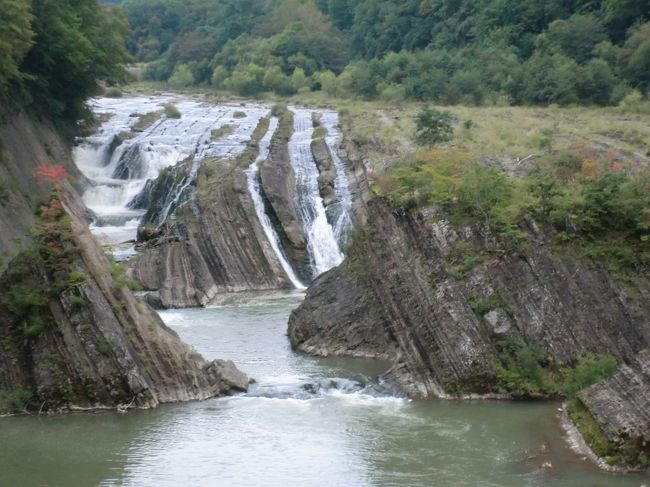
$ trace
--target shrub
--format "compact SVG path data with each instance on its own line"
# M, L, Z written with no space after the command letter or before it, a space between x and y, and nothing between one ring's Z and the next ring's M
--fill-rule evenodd
M497 343L502 361L493 364L493 371L497 380L498 387L516 396L536 398L547 396L555 392L556 388L550 379L549 374L540 364L543 359L543 352L538 348L519 339L503 341Z
M176 66L170 77L168 81L170 85L180 88L187 87L193 85L195 81L191 68L188 64L181 64Z
M481 317L493 310L497 309L501 309L509 315L512 315L512 311L505 301L501 293L497 291L482 299L473 299L469 301L470 306L477 315Z
M433 146L451 140L453 136L453 125L454 117L449 111L440 111L431 107L426 107L417 114L416 121L416 143L421 146Z
M574 397L578 391L610 377L615 373L617 366L615 358L611 356L598 356L591 354L587 354L579 359L575 367L564 370L564 383L561 388L561 393L568 397Z
M116 87L110 87L105 91L104 96L110 98L121 98L123 95L122 91Z
M67 283L67 288L70 289L74 288L81 284L85 282L87 278L83 272L76 271L72 271L68 276Z
M233 114L233 118L237 119L244 118L247 116L245 112L241 111L235 111Z
M271 115L275 117L281 118L287 111L287 107L284 105L277 104L272 107L271 111Z
M181 114L180 112L174 104L170 103L164 105L164 112L167 117L171 119L179 119L181 118Z
M10 412L21 412L26 411L33 401L33 393L31 390L23 388L17 388L12 390L0 390L0 412L4 409Z

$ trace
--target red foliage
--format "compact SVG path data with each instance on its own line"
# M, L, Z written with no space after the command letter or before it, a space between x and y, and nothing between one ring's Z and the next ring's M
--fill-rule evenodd
M63 165L59 164L50 164L46 163L38 166L34 169L33 173L36 178L39 185L51 184L58 188L61 184L61 183L69 179L69 174Z

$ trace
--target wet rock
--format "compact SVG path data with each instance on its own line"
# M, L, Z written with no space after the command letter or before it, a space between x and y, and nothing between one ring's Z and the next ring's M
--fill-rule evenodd
M261 188L265 197L269 204L269 215L275 223L279 234L283 242L283 247L301 275L309 275L304 269L307 259L306 244L295 206L295 177L291 166L288 149L288 143L293 131L293 112L287 111L280 120L279 126L271 142L269 158L262 163L260 170Z
M319 191L327 211L328 207L336 201L335 188L336 170L324 138L313 139L311 146L311 150L319 172L318 181Z

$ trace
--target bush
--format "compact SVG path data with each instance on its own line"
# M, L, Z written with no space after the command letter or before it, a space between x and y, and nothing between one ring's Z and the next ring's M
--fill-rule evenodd
M449 111L440 111L434 108L428 107L420 111L416 118L416 143L421 146L433 146L453 139L453 125L454 117Z
M284 105L277 104L272 107L271 111L271 115L275 117L281 118L283 116L287 113L287 107Z
M181 118L181 114L180 112L174 104L170 103L164 105L164 112L167 117L171 119L179 119Z
M598 356L591 354L587 354L579 359L575 367L564 370L564 383L561 389L562 394L568 397L573 397L581 390L594 384L610 377L614 374L617 368L617 364L615 358L611 356Z
M194 84L195 80L191 68L188 64L181 64L176 66L169 79L168 80L169 84L174 87L181 88L190 86Z
M6 411L11 412L23 412L27 410L32 403L34 396L32 391L24 388L18 388L13 390L0 390L0 412Z
M502 362L493 364L493 371L497 379L498 387L516 396L536 398L547 396L554 393L556 388L550 379L549 374L540 364L543 359L543 352L538 348L519 339L502 341L497 344Z
M115 87L110 87L105 91L104 96L110 98L120 98L124 95L123 94L121 90Z

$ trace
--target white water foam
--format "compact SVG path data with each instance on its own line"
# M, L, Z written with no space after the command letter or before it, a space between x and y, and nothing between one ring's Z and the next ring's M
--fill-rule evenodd
M202 161L209 157L235 157L243 151L261 117L268 113L268 108L258 105L241 106L235 105L216 106L168 95L162 95L157 97L103 98L91 100L90 105L95 114L106 119L96 134L82 140L74 150L75 161L80 170L94 185L83 194L84 203L98 216L91 228L104 244L117 244L135 239L139 222L145 210L131 210L128 205L143 189L148 181L156 178L163 169L192 157L191 171L177 191L162 210L163 221L176 206L183 191L194 182ZM179 119L163 116L142 132L130 133L141 115L164 110L164 105L173 102L182 115ZM213 140L212 131L227 124L235 127L230 134ZM245 117L235 117L235 112L243 112ZM118 137L126 133L129 137Z
M352 196L349 188L350 184L346 171L345 165L339 156L338 153L342 140L342 135L339 129L339 118L337 113L333 111L323 111L321 114L321 124L327 131L327 135L325 139L330 154L336 170L336 176L334 189L336 198L336 202L331 204L328 210L333 206L333 214L334 216L333 227L335 237L340 246L344 246L347 242L349 233L352 228Z
M296 206L301 225L307 242L307 246L313 277L317 276L341 263L344 257L340 249L332 227L327 220L324 204L320 194L317 180L319 173L311 151L311 145L313 130L311 111L297 108L290 107L294 114L294 131L288 145L290 161L293 169L296 181Z

